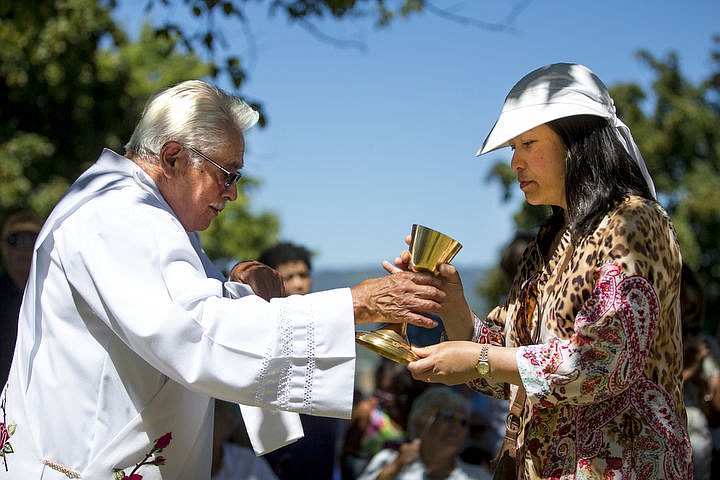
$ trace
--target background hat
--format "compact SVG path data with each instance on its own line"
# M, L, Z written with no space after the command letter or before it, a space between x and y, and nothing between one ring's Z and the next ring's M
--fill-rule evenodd
M587 114L605 118L615 128L616 136L630 155L637 163L654 197L655 189L647 168L628 127L617 117L614 103L604 83L591 71L586 67L578 64L557 63L545 66L533 71L521 79L511 90L506 98L500 115L489 134L476 154L478 156L503 147L507 147L510 140L523 133L542 124L564 117Z

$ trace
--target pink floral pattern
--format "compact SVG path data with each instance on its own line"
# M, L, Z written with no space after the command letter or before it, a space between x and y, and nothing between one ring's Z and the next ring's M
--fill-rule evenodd
M10 442L10 438L15 432L16 428L16 424L8 424L6 418L6 389L3 393L2 400L0 403L0 408L2 411L2 423L0 423L0 455L3 459L5 470L8 471L7 455L15 452Z
M522 348L518 360L528 393L537 399L526 435L526 445L531 456L542 460L542 478L566 478L569 471L577 464L577 478L592 478L600 470L606 478L628 478L634 471L640 479L669 478L692 478L686 459L689 454L689 441L683 425L676 415L672 398L655 383L644 377L644 364L647 359L658 316L657 299L650 283L640 276L625 277L618 265L608 264L603 266L592 297L578 313L575 324L575 334L568 340L555 339L547 344Z
M681 362L682 354L678 309L680 253L669 218L657 204L633 196L608 215L591 237L573 245L567 232L556 252L547 261L535 244L531 244L521 262L519 274L511 290L507 305L496 308L483 320L476 319L474 339L479 342L516 346L515 323L523 280L540 271L538 305L533 318L534 328L540 328L540 344L521 346L516 356L519 371L528 399L523 416L524 426L516 442L524 479L692 479L692 453L686 428L682 392ZM469 387L486 394L501 397L509 390L482 380L469 382Z
M168 432L155 440L153 447L150 452L148 452L143 460L137 463L129 475L125 474L124 470L120 469L114 470L113 480L142 480L143 476L137 472L143 465L152 465L159 466L164 465L166 461L165 457L158 455L160 453L169 446L172 438L171 432Z

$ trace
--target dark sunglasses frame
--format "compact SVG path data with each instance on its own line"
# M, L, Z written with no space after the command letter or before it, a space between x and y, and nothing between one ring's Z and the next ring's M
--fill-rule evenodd
M462 427L467 427L469 423L466 415L460 413L453 410L445 409L440 409L433 417L434 421L440 420L445 421L454 420L458 422Z
M38 234L11 234L6 236L4 240L7 245L14 246L30 246L34 245L37 239Z
M234 184L238 183L242 177L241 171L232 172L223 167L223 166L195 148L186 144L182 145L189 150L202 158L220 170L225 174L225 181L224 186L227 190Z

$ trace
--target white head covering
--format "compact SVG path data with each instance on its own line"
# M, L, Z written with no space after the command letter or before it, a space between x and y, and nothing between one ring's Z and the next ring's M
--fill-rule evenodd
M587 114L606 118L615 129L617 137L626 150L638 165L654 198L656 194L653 182L640 152L632 136L629 128L617 117L614 104L604 83L589 69L579 64L558 63L541 67L522 78L512 89L507 96L500 115L498 119L476 155L478 156L506 146L511 139L533 128L550 121L569 116Z

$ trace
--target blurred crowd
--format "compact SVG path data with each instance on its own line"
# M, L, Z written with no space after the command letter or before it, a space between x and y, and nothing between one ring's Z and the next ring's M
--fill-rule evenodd
M254 457L238 407L218 401L216 409L216 431L213 461L213 479L276 479L283 480L318 479L352 480L359 479L411 479L430 478L481 479L490 478L489 463L501 434L490 426L488 416L495 411L490 405L493 400L474 394L466 387L431 386L426 383L414 380L405 366L383 358L359 346L354 409L349 421L306 415L300 415L305 435L301 440L261 457ZM312 272L311 253L304 247L290 243L279 243L261 253L257 260L277 270L284 282L284 295L303 294L312 292ZM441 330L427 331L413 331L412 338L421 345L439 340Z
M216 402L212 479L217 480L235 479L276 480L324 479L343 480L447 478L456 479L492 479L490 464L502 441L507 403L477 394L465 386L430 385L413 379L406 367L358 347L359 356L354 407L351 420L343 420L306 415L301 416L305 438L262 457L257 457L253 452L237 405L221 401ZM720 348L715 337L703 331L704 291L695 274L688 266L683 266L681 304L683 327L685 398L696 479L720 478ZM42 220L30 212L21 212L9 217L2 228L2 269L0 273L0 293L2 297L2 327L0 361L4 384L12 355L17 326L17 317L30 264L33 245L42 225ZM303 247L289 243L280 243L262 253L257 260L276 269L284 279L285 295L310 293L312 289L311 253ZM507 276L512 277L518 259L532 235L518 234L502 253L501 264ZM418 336L418 341L428 343L429 339ZM424 332L433 336L439 332Z

